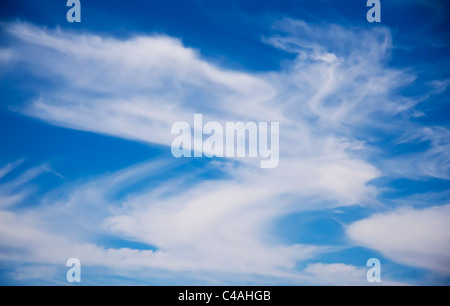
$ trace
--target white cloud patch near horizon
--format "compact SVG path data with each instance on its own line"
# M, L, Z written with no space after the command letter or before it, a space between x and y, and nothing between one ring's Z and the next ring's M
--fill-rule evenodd
M415 266L433 270L439 273L450 275L450 205L445 205L441 206L436 206L423 209L414 209L410 207L404 207L388 213L382 213L373 215L368 218L358 221L350 225L347 229L349 237L355 241L355 243L377 250L393 260L408 265Z

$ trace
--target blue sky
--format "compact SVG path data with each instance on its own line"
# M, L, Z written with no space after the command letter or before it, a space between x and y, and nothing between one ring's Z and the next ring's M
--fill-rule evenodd
M450 284L450 155L449 104L450 68L449 5L444 1L381 1L382 23L367 23L365 1L131 1L125 2L81 1L81 23L67 23L65 1L31 1L19 0L0 3L0 285L66 285L67 258L76 257L82 262L82 285L148 284L153 285L267 285L366 285L367 259L377 257L382 263L382 284L443 285ZM178 121L192 121L193 113L202 113L205 119L221 122L229 121L280 122L280 162L277 168L265 169L245 158L174 158L171 154L171 126Z

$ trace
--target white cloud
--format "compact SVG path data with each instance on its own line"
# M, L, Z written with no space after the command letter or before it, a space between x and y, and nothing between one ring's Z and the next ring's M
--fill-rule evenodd
M172 124L177 121L191 119L194 112L206 112L212 116L250 117L256 119L260 117L279 118L275 111L264 104L274 96L275 90L268 82L257 76L219 68L201 59L194 50L184 47L179 40L164 36L143 36L122 40L91 35L70 34L59 31L49 31L27 24L16 23L7 27L7 31L25 43L15 49L17 57L31 66L33 71L45 70L53 78L57 78L63 81L60 90L53 89L35 101L26 109L26 113L61 126L107 134L135 140L164 144L170 144L170 137L166 136ZM34 49L33 56L28 53L30 46Z
M0 187L0 209L10 207L22 201L35 191L33 187L28 185L30 182L41 175L46 172L54 172L45 164L29 169L17 177L7 182L3 183ZM10 172L24 161L23 159L17 161L9 163L2 168L0 168L0 178Z
M70 257L78 257L88 264L119 268L132 267L160 268L175 271L195 271L249 273L295 278L297 263L334 248L298 244L284 245L270 233L271 226L281 217L297 211L322 208L369 203L375 200L378 190L367 183L383 174L363 158L370 148L353 134L355 129L362 133L370 126L389 130L396 124L386 119L413 106L415 101L395 97L391 92L412 79L402 72L386 68L384 61L391 46L390 32L385 28L359 32L338 27L311 26L301 22L284 21L281 28L289 34L266 39L271 45L299 54L286 70L259 74L235 71L214 65L203 59L198 51L183 46L179 40L164 36L139 36L123 40L95 35L69 33L59 30L47 30L25 23L7 24L6 29L15 39L11 49L16 59L34 76L60 84L42 91L40 98L12 108L55 125L138 141L169 146L172 139L170 126L178 120L191 121L194 113L204 113L204 121L280 121L281 153L279 166L269 172L259 168L259 163L243 159L234 164L226 160L220 163L226 178L207 181L197 180L194 173L185 173L161 182L160 186L129 193L125 199L114 196L120 191L126 191L131 181L139 181L175 164L173 159L135 165L111 174L70 184L44 197L43 201L24 216L1 210L0 235L0 245L11 251L0 253L3 258L16 258L57 264ZM107 249L89 242L90 232L110 234L155 246L159 251L123 249ZM344 273L348 280L361 277L361 269L338 264L309 266L306 271L309 282L331 274L331 282L337 282L337 274ZM307 33L307 37L298 37L298 33ZM25 252L13 252L22 248Z
M450 180L450 131L447 127L433 126L431 127L416 127L412 129L399 139L399 144L412 143L425 145L426 148L419 152L405 153L386 161L386 167L390 169L391 176L406 177L410 177L414 179L426 177L431 177Z
M12 58L12 51L9 49L0 48L0 63L3 64L10 62Z
M433 86L433 93L436 94L440 94L446 91L450 85L450 79L446 79L444 80L435 80L430 82L429 85L431 85L432 88Z
M229 243L222 239L223 244L207 245L208 239L202 245L201 241L202 237L198 235L199 243L197 248L193 249L192 242L170 247L166 250L135 250L128 248L115 249L111 248L106 248L89 243L80 243L55 233L51 233L44 229L49 226L29 215L23 216L10 212L0 211L0 217L1 225L0 230L2 251L0 253L0 259L20 262L62 265L68 258L75 257L80 259L84 266L95 266L106 267L113 270L166 269L170 271L186 272L191 271L201 274L207 271L218 273L245 273L273 276L289 275L288 270L296 260L305 259L310 257L318 252L320 248L308 246L279 247L271 251L264 248L255 248L255 245L247 245L244 249L232 248L226 248L240 242L236 241ZM255 257L255 252L264 252ZM285 263L284 260L291 260ZM185 235L190 239L189 235Z
M21 159L14 162L9 163L6 165L0 168L0 179L6 175L10 172L15 168L21 164L21 163L25 160Z
M2 241L2 251L0 255L0 259L21 263L26 262L27 266L20 266L10 276L16 280L39 279L54 283L64 284L62 269L67 259L73 257L79 258L85 271L89 271L94 267L108 268L110 273L127 277L135 277L139 275L141 279L146 280L161 276L159 271L164 270L174 273L190 273L183 276L189 275L208 282L213 282L206 277L212 273L233 279L232 275L245 275L247 281L254 283L271 283L279 281L286 284L339 285L375 285L367 282L366 277L367 268L337 263L329 264L320 263L310 264L302 271L293 271L291 266L294 261L308 259L319 251L316 247L300 246L285 248L277 248L268 253L268 249L258 249L252 245L240 246L244 249L229 248L230 244L225 244L221 249L213 250L218 245L209 245L204 249L192 250L187 243L179 246L179 252L183 253L178 255L176 249L154 251L150 250L135 250L127 248L118 249L101 247L88 243L77 243L58 234L49 232L43 229L46 225L30 216L21 216L17 214L1 211L0 216L0 236L7 238ZM383 278L381 285L397 285L401 283L391 281ZM232 239L231 244L240 243ZM203 245L212 242L207 239ZM293 262L284 262L290 258Z
M424 209L402 208L389 213L381 214L376 214L368 218L356 222L350 225L347 230L348 236L357 243L379 251L393 260L403 264L430 269L441 273L450 274L450 226L448 221L450 220L450 205L444 205Z
M372 286L376 285L387 286L393 286L408 285L405 283L390 280L382 276L381 282L375 283L377 282L371 283L367 281L366 275L369 268L364 268L346 264L338 263L325 264L323 263L316 263L310 264L304 269L304 276L309 279L309 283L320 285L356 286Z
M60 90L53 88L24 108L25 113L59 125L141 141L170 145L173 136L169 133L171 125L178 120L191 121L195 111L204 113L204 121L213 120L221 122L242 120L265 121L278 120L281 124L281 165L271 172L271 176L259 177L259 170L247 171L247 166L253 166L252 160L238 160L247 164L244 168L230 171L234 176L250 174L247 178L268 186L279 186L275 193L303 193L307 196L323 194L341 205L348 205L372 199L376 191L366 183L380 175L376 168L359 158L355 152L365 148L342 125L356 123L376 104L366 100L377 92L385 96L401 77L380 65L380 55L360 63L361 54L354 53L341 55L338 62L320 59L313 61L298 59L294 62L292 71L278 73L254 74L233 71L215 66L203 60L197 52L185 47L177 40L162 36L140 36L124 40L46 30L27 24L16 23L8 25L7 30L22 42L17 44L16 55L36 73L41 70L48 71L52 78L59 78L63 83ZM389 34L384 29L382 42L367 40L376 54L383 54L388 46ZM329 96L342 96L343 102L328 108L326 101ZM312 32L330 36L330 30L304 25ZM332 28L342 37L355 35L341 28ZM320 116L320 125L310 123L311 116ZM33 48L35 56L30 58L28 48ZM330 59L336 56L326 52L325 58ZM369 81L354 81L366 77ZM358 143L357 148L350 143Z
M314 264L310 264L305 268L304 272L311 277L313 281L317 284L326 285L340 285L344 286L353 285L367 285L369 284L366 278L366 273L367 271L363 268L339 263L331 264L316 263Z

